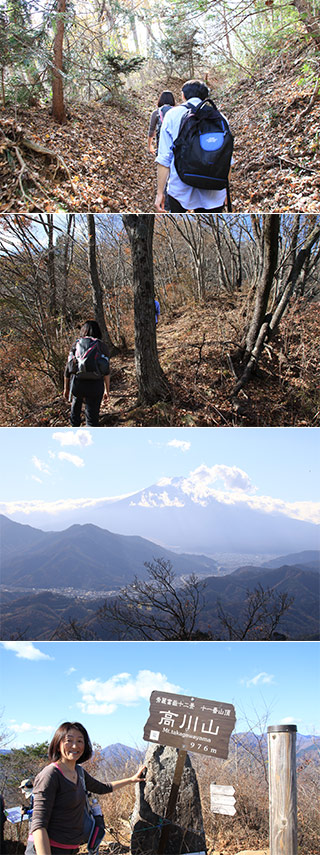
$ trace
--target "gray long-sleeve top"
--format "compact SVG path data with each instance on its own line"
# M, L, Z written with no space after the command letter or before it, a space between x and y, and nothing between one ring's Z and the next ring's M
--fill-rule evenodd
M77 783L73 783L65 777L56 764L52 763L41 770L34 780L34 804L31 828L31 833L37 829L43 828L47 830L51 844L57 843L72 847L84 843L83 828L85 801L85 792L78 773ZM108 783L103 783L95 779L84 769L87 791L99 794L112 793L112 785Z

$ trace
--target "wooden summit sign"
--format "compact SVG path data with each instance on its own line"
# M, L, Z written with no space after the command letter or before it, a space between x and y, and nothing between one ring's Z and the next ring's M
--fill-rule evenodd
M205 754L212 757L227 759L230 736L235 724L235 710L233 705L221 702L197 698L189 696L172 694L168 692L153 691L150 698L150 706L149 717L144 729L143 738L147 741L175 747L182 750Z

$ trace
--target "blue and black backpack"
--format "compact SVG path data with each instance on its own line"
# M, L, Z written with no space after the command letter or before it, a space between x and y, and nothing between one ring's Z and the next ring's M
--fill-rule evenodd
M207 98L196 106L189 103L185 105L187 110L181 121L178 135L173 145L175 168L181 180L186 184L203 189L218 190L227 189L228 211L232 211L228 178L233 150L233 138L228 123L211 99Z

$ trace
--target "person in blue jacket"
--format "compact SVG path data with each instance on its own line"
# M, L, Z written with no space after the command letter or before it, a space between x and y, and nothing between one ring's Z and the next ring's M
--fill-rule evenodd
M155 321L156 325L158 324L160 316L160 305L159 301L155 299Z

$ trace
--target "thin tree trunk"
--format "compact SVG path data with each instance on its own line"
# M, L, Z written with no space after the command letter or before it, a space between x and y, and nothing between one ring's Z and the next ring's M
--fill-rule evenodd
M156 338L153 262L152 247L154 224L154 215L134 214L123 215L123 222L130 241L133 268L134 308L135 336L135 361L140 403L153 404L161 400L169 400L171 396L169 384L161 368L158 357Z
M277 266L278 254L278 242L280 222L280 216L277 214L264 215L263 234L263 265L261 278L256 287L255 303L252 317L246 338L244 360L248 362L255 346L266 312L274 275Z
M4 108L6 106L5 91L5 84L4 80L5 70L3 66L1 68L1 82L2 102Z
M320 46L320 34L319 19L314 16L313 11L312 4L307 1L309 0L292 0L293 4L296 8L303 23L308 33L316 43L319 48Z
M320 229L316 224L306 241L305 245L301 248L293 262L284 290L278 305L275 310L269 325L270 331L270 336L273 336L288 305L289 301L303 268L305 264L309 262L310 254L312 248L320 236Z
M264 346L266 338L271 339L274 335L285 312L288 306L290 299L305 265L309 265L311 249L320 237L320 228L315 224L310 234L306 237L304 245L295 256L283 291L278 303L272 315L261 324L255 343L243 373L233 390L233 397L246 385L257 364ZM296 230L294 228L293 233L293 243L295 248L297 240Z
M56 299L56 290L55 267L55 255L53 239L53 231L54 227L52 214L47 214L48 236L48 252L47 265L49 285L49 311L52 318L56 317L57 312Z
M52 108L54 120L61 124L66 123L66 116L64 103L63 82L62 74L63 64L63 49L64 27L64 17L66 9L66 0L57 0L56 23L56 29L53 48L53 66L52 89Z
M75 227L75 214L68 214L67 219L67 227L63 257L63 280L61 300L61 312L63 317L66 318L67 310L67 300L68 282L69 272L73 256L73 247Z
M94 214L87 214L88 234L88 262L92 291L94 311L95 318L99 325L101 330L103 340L106 342L110 355L119 351L112 341L108 332L104 316L102 290L98 270L96 254L96 243L95 220Z

